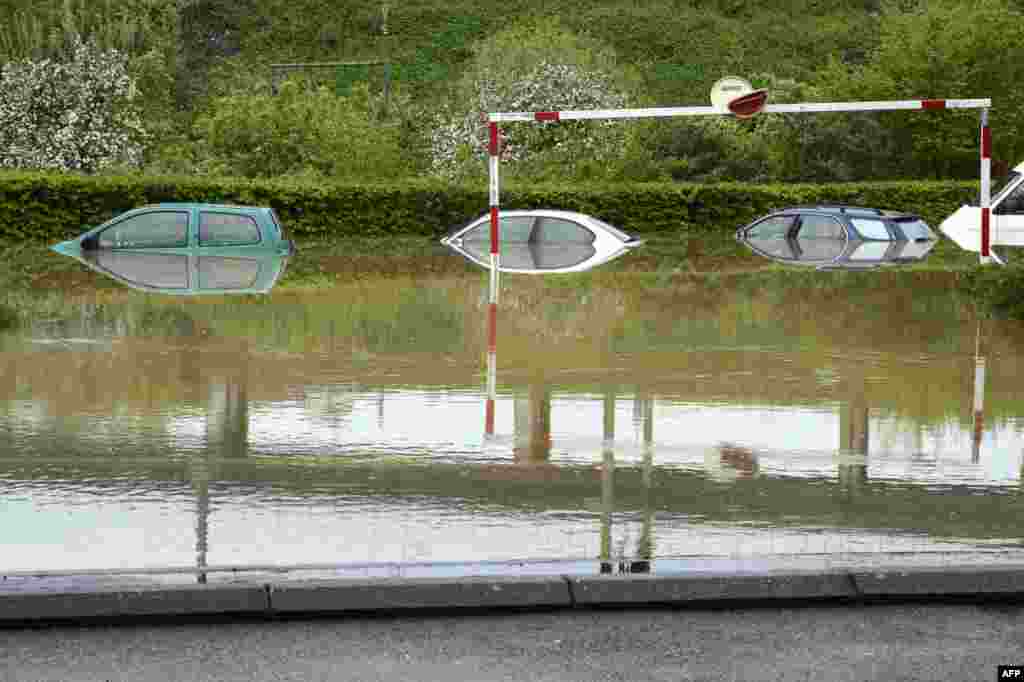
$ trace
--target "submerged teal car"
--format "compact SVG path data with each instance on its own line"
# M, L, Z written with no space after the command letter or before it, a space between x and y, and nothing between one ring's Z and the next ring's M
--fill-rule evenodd
M52 250L76 259L91 268L135 288L159 293L182 294L263 293L273 287L295 249L273 210L266 207L185 203L164 203L133 209L73 239L54 245Z

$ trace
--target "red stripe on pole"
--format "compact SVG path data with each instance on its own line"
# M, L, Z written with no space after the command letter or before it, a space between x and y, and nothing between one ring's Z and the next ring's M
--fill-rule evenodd
M535 113L535 119L538 121L560 121L560 116L559 112L555 111L549 111L547 112L539 112Z
M496 156L498 153L498 130L497 123L493 122L489 124L489 152L491 156Z
M980 444L983 432L983 412L976 412L974 418L974 430L973 435L975 444Z
M987 125L982 127L981 136L981 158L986 159L991 158L991 133L990 129Z
M927 99L921 101L922 109L931 110L946 109L945 99Z
M498 207L493 205L490 209L490 227L491 249L492 254L498 254Z
M495 411L495 401L489 397L486 401L485 422L485 433L488 435L493 435L494 431Z
M489 303L488 332L488 352L492 353L496 352L496 303Z
M981 244L980 255L983 257L990 257L990 208L985 207L981 209Z

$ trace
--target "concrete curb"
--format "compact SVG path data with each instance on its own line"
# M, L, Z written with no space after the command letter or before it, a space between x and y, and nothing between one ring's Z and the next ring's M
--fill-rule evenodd
M831 601L868 603L896 599L926 601L999 598L1006 601L1024 601L1024 566L1009 567L810 571L766 571L754 573L703 573L611 575L481 576L449 578L357 578L181 585L102 584L91 587L71 584L57 590L42 581L21 581L16 585L0 584L0 627L51 621L73 621L145 617L172 618L185 616L236 615L274 616L465 609L588 608L603 606L669 605L673 606L746 605L754 602L780 606Z

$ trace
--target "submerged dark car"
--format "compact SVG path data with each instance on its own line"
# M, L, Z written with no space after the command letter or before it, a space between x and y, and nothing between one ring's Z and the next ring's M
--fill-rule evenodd
M792 206L773 212L736 231L736 237L754 252L777 261L823 268L842 268L855 269L918 261L924 258L937 242L937 236L920 216L909 213L843 205Z

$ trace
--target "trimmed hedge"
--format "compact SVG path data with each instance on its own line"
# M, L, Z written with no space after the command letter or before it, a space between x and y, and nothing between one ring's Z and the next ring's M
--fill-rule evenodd
M392 184L301 184L285 181L137 176L94 176L0 171L0 236L7 240L56 240L69 238L124 211L144 204L175 201L226 203L273 206L294 236L438 235L488 211L488 196L486 181L477 186L455 185L438 181L403 181ZM784 185L643 183L608 186L502 186L501 206L505 209L546 207L589 213L636 234L733 230L774 208L801 203L834 202L916 211L934 226L964 203L976 201L978 184L965 181L917 181L810 185Z

